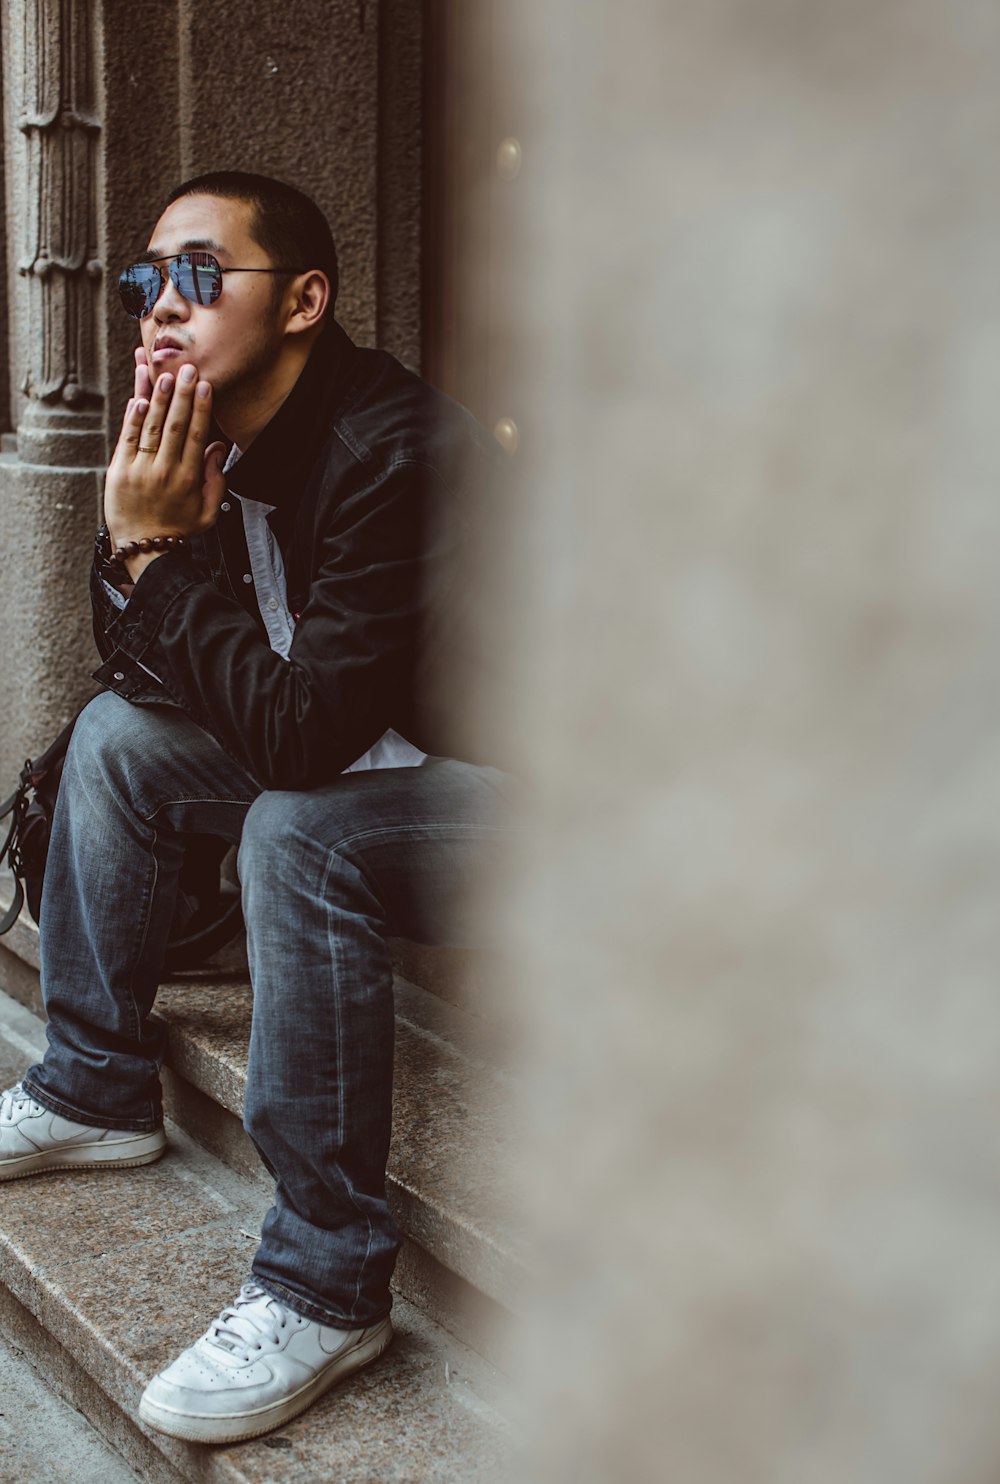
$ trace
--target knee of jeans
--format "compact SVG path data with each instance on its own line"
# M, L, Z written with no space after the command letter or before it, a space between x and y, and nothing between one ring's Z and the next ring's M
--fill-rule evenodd
M297 881L314 881L319 871L332 893L341 875L354 880L360 867L351 858L350 841L357 835L358 819L350 799L333 790L319 794L306 792L270 791L260 794L251 804L244 822L237 862L238 875L243 889L245 910L254 911L255 888L260 888L261 900L269 900L280 885L290 885ZM333 857L340 859L340 869L333 869Z
M237 859L237 872L244 889L248 888L256 874L262 867L266 870L269 859L272 866L283 827L281 803L281 794L273 792L264 792L257 797L250 806L244 821Z
M334 842L337 834L335 796L325 796L322 806L324 816L323 843L319 841L315 830L317 799L315 794L286 791L264 791L253 801L245 817L238 859L238 873L245 886L261 868L273 877L276 860L285 852L308 858L313 853L325 855L331 847L331 827Z
M74 728L64 770L66 796L86 799L99 811L109 804L124 803L130 811L143 815L158 802L165 770L182 752L187 738L181 729L194 726L177 707L135 705L108 691L95 698L82 710Z
M146 721L139 709L112 692L105 692L98 695L83 708L74 725L67 756L67 767L83 766L91 777L95 763L102 772L107 763L125 760L130 751L142 753L147 750ZM143 741L136 739L136 732L143 733Z

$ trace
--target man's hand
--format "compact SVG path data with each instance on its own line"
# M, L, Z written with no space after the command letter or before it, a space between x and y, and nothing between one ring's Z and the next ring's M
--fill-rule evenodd
M176 379L169 373L162 374L153 386L143 350L136 350L135 385L105 482L105 513L113 548L150 536L187 536L214 525L226 489L222 471L227 445L218 442L206 447L211 425L212 396L210 383L198 380L195 366L181 365ZM151 552L131 558L126 565L132 580L161 553Z

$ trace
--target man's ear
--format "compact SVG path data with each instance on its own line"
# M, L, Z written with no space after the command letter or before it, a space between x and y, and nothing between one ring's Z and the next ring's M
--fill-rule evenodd
M331 295L329 279L321 270L311 270L293 279L289 289L288 306L287 332L292 334L303 333L317 327L327 311Z

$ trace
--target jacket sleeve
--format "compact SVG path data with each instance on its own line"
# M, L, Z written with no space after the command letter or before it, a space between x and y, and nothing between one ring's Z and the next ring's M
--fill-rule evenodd
M108 568L108 553L110 544L107 527L103 524L96 535L94 555L89 578L94 638L101 658L107 660L115 647L108 637L108 630L120 611L111 598L105 585Z
M188 552L169 552L142 571L126 610L110 619L101 649L107 660L94 677L128 698L141 686L142 666L156 674L169 695L267 789L305 789L333 779L367 750L388 727L401 690L411 685L428 587L428 568L451 542L450 493L438 475L421 464L398 463L343 500L316 539L318 546L308 600L298 619L288 661L273 651L255 618L198 572Z

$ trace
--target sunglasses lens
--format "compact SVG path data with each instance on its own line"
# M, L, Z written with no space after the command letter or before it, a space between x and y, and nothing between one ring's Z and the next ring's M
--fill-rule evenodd
M169 264L170 277L181 295L190 301L199 304L212 304L219 297L222 287L222 276L218 262L210 253L198 252L178 255Z
M222 291L222 272L216 259L209 252L182 253L168 261L167 270L171 281L182 296L193 303L206 305L215 303ZM154 264L139 263L127 267L120 275L118 287L123 306L133 318L142 319L149 315L161 293L163 282L160 268Z
M124 269L119 278L118 287L122 304L129 315L137 319L143 319L150 313L160 293L162 280L158 268L151 264L135 264Z

